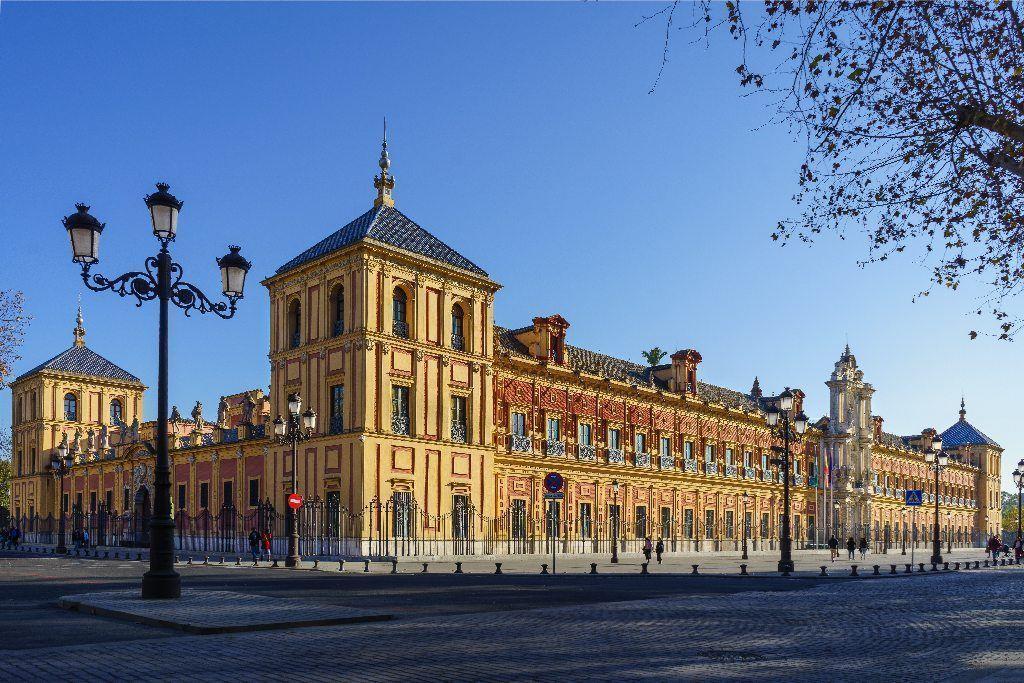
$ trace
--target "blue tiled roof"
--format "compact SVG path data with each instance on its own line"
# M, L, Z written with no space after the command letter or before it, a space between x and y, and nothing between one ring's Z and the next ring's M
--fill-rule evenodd
M277 269L278 275L338 250L365 238L373 239L482 276L487 276L486 272L393 207L380 206L371 209L326 238L301 253Z
M83 345L72 347L21 375L19 380L44 370L49 370L133 382L141 384L141 380Z
M976 428L964 419L961 419L943 432L941 436L944 449L949 448L954 448L966 445L984 445L1000 447L996 442Z

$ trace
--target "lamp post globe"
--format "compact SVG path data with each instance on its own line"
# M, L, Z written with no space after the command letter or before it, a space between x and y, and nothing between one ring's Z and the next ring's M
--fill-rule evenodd
M169 193L169 185L162 182L156 183L157 191L145 197L145 202L150 211L153 234L162 241L173 241L176 236L179 213L183 203Z
M244 295L245 279L251 267L251 263L240 255L240 247L236 245L229 245L229 253L216 260L221 272L223 294L230 299L241 299Z
M64 217L62 221L70 238L74 262L86 265L90 265L98 262L99 239L105 225L88 213L90 207L82 203L76 203L76 212L68 217Z

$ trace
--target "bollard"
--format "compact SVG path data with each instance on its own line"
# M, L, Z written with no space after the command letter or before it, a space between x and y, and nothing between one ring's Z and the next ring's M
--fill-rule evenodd
M979 569L980 567L980 561L975 560L974 569Z
M879 575L879 565L873 565L873 575L875 575L875 576Z
M987 568L989 565L989 560L987 559L985 560L984 561L984 566Z
M397 560L392 559L392 563L391 574L396 574L397 572Z
M937 571L937 563L933 562L931 564L931 571L933 572Z
M912 572L912 565L910 564L905 564L905 573L909 573L908 574Z
M220 557L220 563L221 565L225 564L225 558L222 554Z
M890 568L890 575L898 574L897 573L897 565L891 563Z
M274 560L273 558L272 568L279 568L278 560L275 558Z
M257 557L253 562L253 567L258 567L259 565L259 560Z
M950 562L944 562L943 565L943 571L948 571L950 570L949 563Z
M108 559L110 554L109 551L110 550L108 550L104 552L104 559Z
M421 573L427 573L428 571L428 563L424 562L423 564L422 562L422 569Z
M176 555L175 555L174 559L174 563L176 564L180 563L180 556ZM115 557L116 559L117 555L115 552Z
M209 556L204 556L204 560L203 565L209 565Z
M546 564L542 564L541 567L542 567L541 574L544 575L549 573L548 570L548 565Z
M641 564L641 575L645 575L649 574L648 569L648 562L645 562Z
M340 572L344 571L344 560L339 560L339 566L338 571Z
M370 561L368 560L364 560L364 573L366 573L370 571L369 569Z
M235 566L240 566L241 564L240 560L240 556L236 556L236 559Z
M694 575L698 575L698 566L700 565L694 564L690 566L692 566L692 570L691 574Z
M954 565L954 571L956 571L960 569L960 562L955 562Z
M858 576L858 572L857 571L858 565L854 564L851 567L850 576Z
M820 576L824 577L828 575L827 572L827 567L826 565L822 565L821 567L820 565Z
M318 570L318 558L314 558L313 561L313 568L314 570Z
M922 562L923 563L918 563L919 568L918 570L919 572L923 572L925 571L924 567L924 563Z
M591 566L590 572L588 572L592 575L596 575L598 573L597 570L597 563L591 563L590 568Z
M460 561L455 562L456 567L454 573L459 574L463 573L462 566L462 562Z
M495 570L494 574L498 575L503 573L502 572L502 563L496 561L495 566Z
M745 576L749 576L747 569L747 565L745 564L740 564L740 575Z
M191 565L193 564L193 560L191 554L187 559L186 565Z

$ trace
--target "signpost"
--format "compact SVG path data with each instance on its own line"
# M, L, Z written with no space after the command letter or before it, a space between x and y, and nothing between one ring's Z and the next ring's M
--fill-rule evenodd
M905 491L905 504L912 509L912 525L913 531L911 553L912 565L914 562L914 553L916 545L916 537L917 532L916 517L916 512L923 502L923 490L915 489L909 489Z
M564 499L564 494L562 491L564 484L564 478L557 472L549 472L544 479L544 487L546 491L543 497L548 504L549 538L552 550L552 575L556 574L556 552L558 533L556 514L559 505L558 501Z
M301 495L297 493L293 493L288 495L287 502L288 506L296 510L300 508L303 503L303 499Z

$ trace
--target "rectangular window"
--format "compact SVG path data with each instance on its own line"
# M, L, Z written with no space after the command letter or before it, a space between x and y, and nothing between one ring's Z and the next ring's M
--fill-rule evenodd
M762 453L761 458L761 469L763 472L767 472L769 467L769 459L767 453Z
M752 512L744 512L744 531L745 535L749 538L751 533L752 523Z
M179 484L177 491L177 512L187 512L187 492L185 484Z
M647 510L646 506L639 506L635 508L635 530L636 538L645 538L647 535Z
M519 412L513 412L511 415L511 434L518 436L525 436L526 430L525 426L526 422L526 414Z
M688 460L692 460L694 456L694 446L693 442L689 441L684 441L684 458Z
M260 502L260 483L259 479L250 479L248 483L248 503L250 507L258 506Z
M90 492L90 506L89 508L90 512L95 512L97 505L97 492Z
M636 453L646 453L646 435L642 433L636 433L634 439L634 447Z
M452 396L451 413L451 432L452 440L459 443L466 443L467 439L467 401L466 397L460 396Z
M222 487L222 498L221 503L223 507L234 508L233 487L233 481L224 481Z
M659 443L659 454L662 456L667 456L671 454L671 439L668 437L661 437Z
M725 525L725 537L731 539L735 537L734 518L734 511L730 510L726 510L724 519Z
M410 435L409 408L409 388L404 386L394 386L392 389L392 430L394 434Z
M753 463L753 455L751 451L745 451L743 455L743 464L745 468L750 468Z
M705 463L711 463L715 462L715 446L712 444L706 444L705 449Z
M705 539L713 539L715 536L715 509L707 509L705 512Z
M665 539L671 538L673 536L672 511L670 507L661 507L661 513L660 536Z
M693 538L694 534L694 511L691 509L684 509L683 530L683 536L686 538Z
M200 485L199 505L202 510L208 509L209 505L209 482L201 482Z
M83 512L83 494L77 492L75 502L75 507L79 512Z
M112 510L113 494L113 490L107 490L105 493L105 508L108 513Z
M608 431L608 448L613 449L620 449L620 430L615 428L610 428Z
M609 529L617 537L621 537L620 515L621 509L619 504L613 504L609 506L609 522L610 526Z
M762 513L761 519L760 538L765 539L770 538L770 518L769 513Z
M331 398L330 407L330 422L329 426L330 434L339 434L344 432L344 385L333 385L330 391Z
M392 529L394 538L409 538L411 535L414 512L414 505L411 491L398 491L393 493L392 498L392 516L393 522Z
M69 505L70 495L69 493L64 493L62 497L62 512L67 513Z
M579 444L582 445L588 446L592 445L592 425L588 423L580 423L579 428Z
M733 450L730 446L725 449L725 463L728 467L728 465L733 465Z
M130 489L126 486L123 490L123 505L122 512L129 512L132 508L132 498Z
M557 418L549 418L547 422L547 437L548 441L561 441L561 420Z
M469 538L470 518L470 501L467 495L456 494L452 496L453 504L452 531L453 530L453 538L462 540Z
M579 512L579 528L580 538L587 539L591 538L592 522L592 509L590 503L580 503Z

